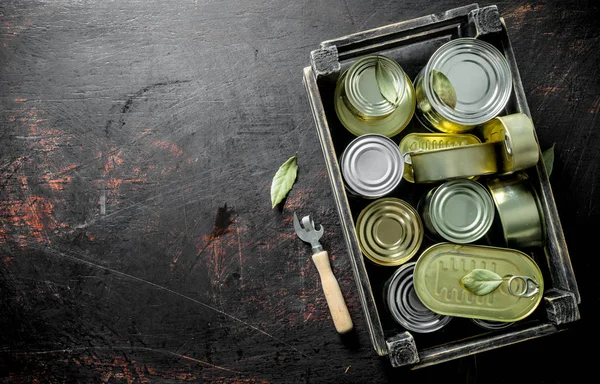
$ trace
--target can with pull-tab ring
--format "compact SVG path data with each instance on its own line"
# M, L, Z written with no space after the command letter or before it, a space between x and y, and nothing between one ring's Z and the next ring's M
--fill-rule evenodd
M401 140L399 145L404 161L404 179L409 182L415 183L413 172L412 161L411 157L412 153L431 151L448 148L478 144L482 143L478 137L471 134L456 134L434 133L410 133Z

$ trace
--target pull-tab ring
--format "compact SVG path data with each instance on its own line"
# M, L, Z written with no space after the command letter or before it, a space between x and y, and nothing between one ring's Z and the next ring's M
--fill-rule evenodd
M512 276L508 281L508 289L509 293L515 296L528 298L536 295L539 291L539 284L531 278L527 276ZM515 280L520 280L524 282L522 291L516 292L513 290L512 283Z
M425 152L425 150L420 149L416 149L418 150L410 151L406 152L402 154L404 163L407 164L412 165L412 161L410 156L414 153Z
M513 154L512 142L510 136L509 136L506 134L505 133L504 140L504 144L506 151L509 156L512 156Z

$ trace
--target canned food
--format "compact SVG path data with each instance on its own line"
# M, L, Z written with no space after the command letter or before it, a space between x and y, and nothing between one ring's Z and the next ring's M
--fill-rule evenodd
M458 133L467 131L494 118L505 108L512 90L512 77L508 63L502 53L492 45L484 41L473 38L459 38L450 41L438 48L415 79L417 106L417 116L424 125L439 131L450 133Z
M382 135L376 134L368 134L356 138L348 145L342 154L340 161L341 170L348 191L353 195L371 199L379 198L389 193L399 185L403 174L403 159L398 145L390 139Z
M491 192L501 224L504 241L506 246L516 248L523 248L542 247L545 242L546 232L544 215L539 198L529 181L525 173L520 172L509 177L497 178L487 180L487 186Z
M411 119L415 110L416 100L412 83L398 63L390 58L379 55L373 55L360 58L338 78L334 96L335 111L339 119L346 129L355 135L359 136L364 134L375 133L390 137L394 136L404 129ZM385 76L378 75L378 71Z
M433 133L410 133L403 138L399 144L400 150L403 155L404 165L404 179L412 183L414 182L411 155L414 152L418 152L435 150L482 143L477 136L469 134L455 134Z
M463 317L500 322L513 322L526 318L536 309L542 298L544 287L542 274L537 264L527 255L517 250L476 245L463 245L442 243L434 245L423 252L416 263L414 273L414 288L421 302L432 311L447 316ZM502 283L490 293L481 296L469 291L462 285L461 279L475 269L486 269L493 272L502 278Z
M415 292L413 282L413 273L416 262L411 262L403 265L396 271L386 283L384 287L384 302L388 310L395 321L407 330L419 333L427 333L437 331L449 323L452 318L449 316L440 315L433 312L423 305Z
M526 115L522 113L517 113L509 115L495 118L483 125L482 130L482 134L486 142L501 142L498 159L499 165L499 174L504 175L535 166L539 159L539 147L534 130L534 126L532 120Z
M483 237L489 230L493 222L495 213L493 200L486 188L476 181L464 179L449 181L429 191L420 201L419 208L424 224L430 233L451 242L460 244L473 242Z
M497 166L495 152L496 143L483 143L435 150L431 151L415 152L411 154L411 160L413 172L413 176L416 183L428 183L452 179L493 174L497 172Z
M474 323L482 328L490 330L497 330L506 328L511 326L515 323L513 322L504 322L492 321L477 319L471 319L473 323Z
M405 201L395 198L385 198L374 201L362 210L356 222L356 231L359 244L364 255L374 263L385 266L397 266L407 261L416 254L423 240L423 225L416 210Z

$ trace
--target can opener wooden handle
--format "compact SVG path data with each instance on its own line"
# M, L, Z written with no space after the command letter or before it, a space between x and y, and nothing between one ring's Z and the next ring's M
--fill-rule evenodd
M337 332L341 334L347 333L353 329L353 324L339 285L332 271L327 251L324 251L319 241L323 233L323 227L320 225L318 230L315 229L314 223L308 215L302 218L302 227L295 212L294 214L294 227L297 234L302 240L311 244L313 252L312 259L317 268L320 276L324 294Z

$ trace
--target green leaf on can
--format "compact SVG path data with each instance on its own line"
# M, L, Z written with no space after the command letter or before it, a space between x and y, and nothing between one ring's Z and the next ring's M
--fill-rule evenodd
M273 178L271 186L271 196L272 208L273 208L282 201L291 189L296 179L298 166L297 165L297 155L294 155L281 165Z
M553 145L542 153L543 157L544 165L548 176L549 178L553 170L554 154L554 150L555 144L553 144Z
M441 100L445 104L454 109L457 103L457 99L456 92L452 84L448 78L441 72L436 70L432 70L432 86L434 91Z
M395 106L397 106L398 102L398 92L395 86L395 82L393 77L390 73L388 69L385 67L380 59L378 59L375 70L375 75L378 88L380 93L383 98Z
M503 281L502 277L492 271L484 269L475 269L461 278L461 282L466 289L476 295L482 296L493 292Z

